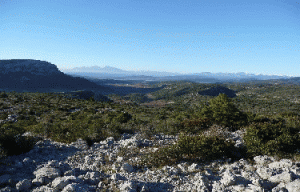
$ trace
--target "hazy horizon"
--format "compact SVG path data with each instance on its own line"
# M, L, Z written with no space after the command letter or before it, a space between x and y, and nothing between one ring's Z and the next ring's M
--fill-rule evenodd
M193 73L194 72L189 73L173 72L162 71L148 70L141 70L137 71L133 70L125 70L123 71L130 72L153 72L172 73L182 75L196 74L205 73L210 73L214 74L214 73L206 71L201 72L197 72ZM102 66L98 66L94 65L96 66L88 66L76 67L67 69L58 69L61 70L63 72L76 72L74 71L77 67L78 69L84 68L88 69L89 68L98 67L102 69L107 68L111 68L120 69L120 68L108 66L109 65L105 66L101 67ZM241 72L234 72L234 74L243 73L247 74L262 75L267 75L269 74L255 73L250 73L239 71ZM299 77L297 76L281 75L279 76ZM218 73L226 73L224 72L215 72ZM272 74L275 75L277 74Z
M203 72L220 73L237 73L241 72L253 74L294 76L300 76L300 5L298 1L270 0L260 1L254 0L250 3L246 1L229 0L225 2L220 0L210 1L200 0L172 1L168 0L154 1L121 0L109 1L80 0L74 1L63 1L29 0L25 2L20 0L2 0L0 4L0 32L0 59L34 59L46 61L56 65L62 71L68 68L97 66L101 67L109 66L129 71L152 71L182 73L199 73Z

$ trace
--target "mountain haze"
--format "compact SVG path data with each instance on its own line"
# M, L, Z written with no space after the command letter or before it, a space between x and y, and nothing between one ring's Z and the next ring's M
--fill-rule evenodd
M188 80L198 82L210 83L214 83L222 81L232 82L237 81L265 80L276 79L289 79L289 76L269 75L257 74L253 74L241 72L237 73L214 73L206 72L185 74L181 73L162 72L154 71L128 71L120 69L114 67L106 66L102 68L97 66L93 66L91 67L81 67L65 70L64 71L65 73L76 76L82 76L87 78L106 79L111 79L134 80L158 81L179 80Z

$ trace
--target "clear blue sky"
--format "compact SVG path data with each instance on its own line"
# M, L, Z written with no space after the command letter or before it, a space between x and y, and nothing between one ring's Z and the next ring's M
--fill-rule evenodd
M0 59L35 59L48 61L57 65L59 69L87 66L110 66L128 70L150 70L187 73L210 72L240 72L300 76L300 0L181 0L0 0Z

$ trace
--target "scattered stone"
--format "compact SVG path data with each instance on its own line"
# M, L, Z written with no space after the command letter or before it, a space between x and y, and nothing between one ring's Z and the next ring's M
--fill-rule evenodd
M188 171L190 172L197 171L200 167L198 164L194 163L188 167Z
M66 176L62 177L58 177L53 180L51 185L52 187L52 188L56 189L61 190L67 185L73 183L71 182L76 182L76 177L74 176Z
M30 180L26 179L25 179L21 181L19 181L16 185L16 189L20 191L26 191L30 189L32 184Z
M94 143L93 147L88 148L85 141L80 139L70 144L64 144L45 139L46 140L38 141L33 150L28 153L17 156L9 157L7 161L11 164L7 166L0 166L0 192L9 191L57 192L60 191L66 192L97 191L113 191L117 189L121 191L224 191L255 191L259 192L268 191L280 192L293 191L300 191L300 162L293 163L290 159L283 159L277 162L273 157L265 156L258 156L254 157L254 164L249 163L246 159L240 159L239 161L217 160L207 164L202 164L181 162L177 165L167 166L160 168L148 168L139 165L141 158L137 157L127 158L120 156L119 150L123 147L134 147L134 151L138 145L140 150L151 151L156 148L150 146L165 146L174 143L178 137L171 136L155 135L151 141L144 139L139 135L133 135L127 134L119 141L115 141L113 137L107 139L98 143ZM238 131L228 135L235 141L242 141Z

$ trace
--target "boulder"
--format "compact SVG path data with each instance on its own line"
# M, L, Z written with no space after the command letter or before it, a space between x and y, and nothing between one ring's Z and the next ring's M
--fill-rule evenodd
M236 182L236 176L229 171L227 169L223 174L223 175L220 181L222 185L223 184L225 186L230 186L235 184Z
M279 162L277 161L269 164L269 168L274 169L283 168L287 169L291 168L293 164L291 160L287 159L281 159Z
M289 192L299 192L300 190L300 179L296 179L298 180L294 180L294 181L287 184L286 183L286 188L288 191Z
M273 162L276 160L272 157L271 157L264 155L266 156L257 156L253 158L256 164L257 164L262 166Z
M71 184L71 183L76 181L76 177L74 176L66 176L62 177L58 177L53 180L51 185L52 187L52 188L60 190L62 190L66 185Z
M57 177L61 176L61 172L60 169L56 168L54 168L44 167L39 169L35 171L34 172L34 176L35 174L36 178L40 178L45 177L51 179L55 179Z
M292 181L293 176L291 172L285 171L283 172L270 177L269 180L270 181L274 183L282 183L280 182L288 183Z
M125 181L124 183L120 184L119 189L121 190L119 191L126 192L124 191L129 192L136 192L136 186L134 182L130 181Z
M257 173L261 178L266 180L270 178L273 174L273 170L269 168L263 167L258 167L256 171Z

